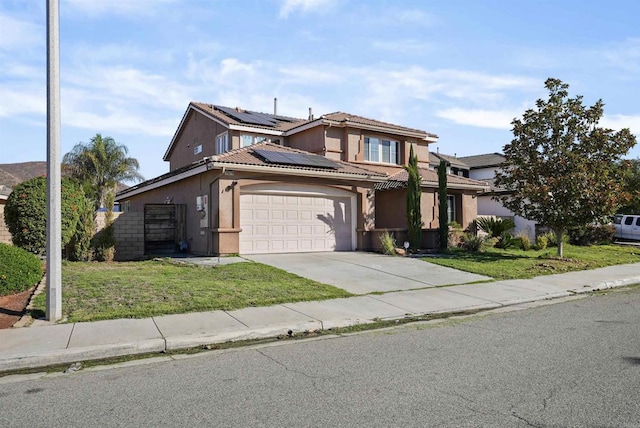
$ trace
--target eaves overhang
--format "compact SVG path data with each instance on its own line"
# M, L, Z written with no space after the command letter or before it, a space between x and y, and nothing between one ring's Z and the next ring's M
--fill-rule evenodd
M375 183L386 181L389 177L385 175L369 174L341 173L334 170L330 170L324 171L282 167L281 166L251 165L228 162L222 162L206 158L183 171L173 174L166 174L164 178L161 176L146 183L141 183L119 192L116 196L116 201L120 201L129 197L171 184L202 173L213 170L247 172L265 173L296 177L329 178L344 180Z

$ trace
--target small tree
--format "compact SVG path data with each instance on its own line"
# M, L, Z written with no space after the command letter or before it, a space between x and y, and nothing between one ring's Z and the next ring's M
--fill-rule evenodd
M411 145L408 165L404 167L408 174L408 183L406 205L408 239L411 249L416 250L420 247L422 239L422 227L423 225L421 211L421 197L422 193L421 184L422 179L419 172L417 161L417 157L414 152L413 145Z
M12 236L12 241L15 245L40 256L45 253L46 245L46 238L47 182L45 177L37 177L17 185L9 196L5 208L5 222ZM61 234L63 248L67 246L76 232L81 208L85 202L85 196L81 186L75 181L64 176L61 181Z
M617 132L597 126L603 114L603 103L601 99L588 109L582 105L582 96L568 98L568 85L557 79L550 78L544 83L549 92L548 100L539 99L536 103L536 109L528 109L521 118L512 121L514 139L504 147L505 162L496 174L495 183L511 193L499 198L507 208L521 216L552 228L558 243L558 256L563 257L562 238L567 228L588 224L613 213L623 200L619 197L624 194L620 168L616 168L616 163L637 141L628 128Z
M448 211L447 188L447 164L445 160L441 160L438 166L437 173L438 171L438 195L439 217L439 242L440 250L444 250L448 248L449 232Z
M63 162L70 171L72 176L84 184L86 195L94 201L96 210L104 204L108 194L115 194L117 183L131 181L135 182L140 181L144 178L138 173L139 163L135 158L127 157L128 150L126 146L118 143L110 137L97 134L87 143L79 143L68 153L64 155Z

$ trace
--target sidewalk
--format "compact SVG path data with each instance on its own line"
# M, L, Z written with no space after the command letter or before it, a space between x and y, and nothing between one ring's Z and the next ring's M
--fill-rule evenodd
M232 341L274 337L308 331L319 331L362 324L431 314L495 308L555 298L640 283L640 263L539 277L525 280L511 280L392 292L321 301L290 303L266 307L257 307L231 311L217 311L171 315L142 319L124 319L83 323L51 324L0 330L0 372L26 368L33 368L127 355L182 349Z

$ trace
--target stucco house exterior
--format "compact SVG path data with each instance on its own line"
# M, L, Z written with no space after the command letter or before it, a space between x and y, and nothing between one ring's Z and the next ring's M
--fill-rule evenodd
M385 230L392 231L401 242L406 234L406 196L407 174L405 169L412 144L417 155L422 178L423 248L435 247L437 240L437 174L429 165L429 145L438 139L436 134L340 112L301 119L195 102L190 102L164 156L171 166L168 173L119 192L116 198L123 212L144 212L145 235L145 252L171 247L197 254L210 255L363 250L379 248L379 234ZM459 176L449 178L449 196L453 202L452 216L464 226L476 219L477 195L488 188L486 183Z
M528 233L531 238L535 240L536 234L536 223L532 221L516 215L511 211L502 205L500 201L494 199L494 197L504 193L504 189L500 189L494 185L496 171L500 169L500 165L504 162L505 158L501 153L489 153L458 158L458 161L462 162L468 166L469 172L468 177L476 180L488 182L490 186L489 191L480 194L477 199L477 205L478 215L490 215L500 217L509 217L514 220L515 226L514 233Z

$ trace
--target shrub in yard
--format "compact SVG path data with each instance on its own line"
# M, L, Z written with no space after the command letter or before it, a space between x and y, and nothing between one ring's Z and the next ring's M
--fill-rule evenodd
M465 234L461 225L454 221L449 223L448 246L448 248L453 248L461 246Z
M380 242L383 254L388 255L397 255L395 250L396 246L396 242L392 234L385 230L380 237Z
M497 238L496 239L495 247L501 249L505 249L510 248L514 244L513 240L513 236L509 233L508 232L504 232Z
M461 248L467 251L472 252L484 252L488 248L494 244L493 238L489 238L470 234L464 234L462 240L461 244Z
M41 260L31 253L23 249L5 244L0 243L0 296L8 295L23 292L34 286L41 280L43 273L43 269Z
M44 254L46 246L47 181L45 177L37 177L17 185L9 196L5 208L5 222L12 236L12 242L17 246L35 254ZM85 196L81 186L67 177L61 179L61 212L62 244L63 248L68 244L76 231L79 215L79 208L85 201Z
M516 237L519 241L519 245L522 250L526 251L530 250L532 245L531 243L531 239L529 233L526 231L520 231L516 236Z
M547 248L548 244L548 239L546 235L541 235L536 238L536 249L539 250L543 250Z
M613 242L614 238L615 230L614 226L608 225L586 225L586 226L570 228L568 231L569 243L574 244L572 245L586 246L597 244L604 244Z
M478 217L475 221L476 227L481 230L488 234L492 237L497 238L501 236L504 232L508 232L515 227L515 222L511 219L507 219L492 217Z

